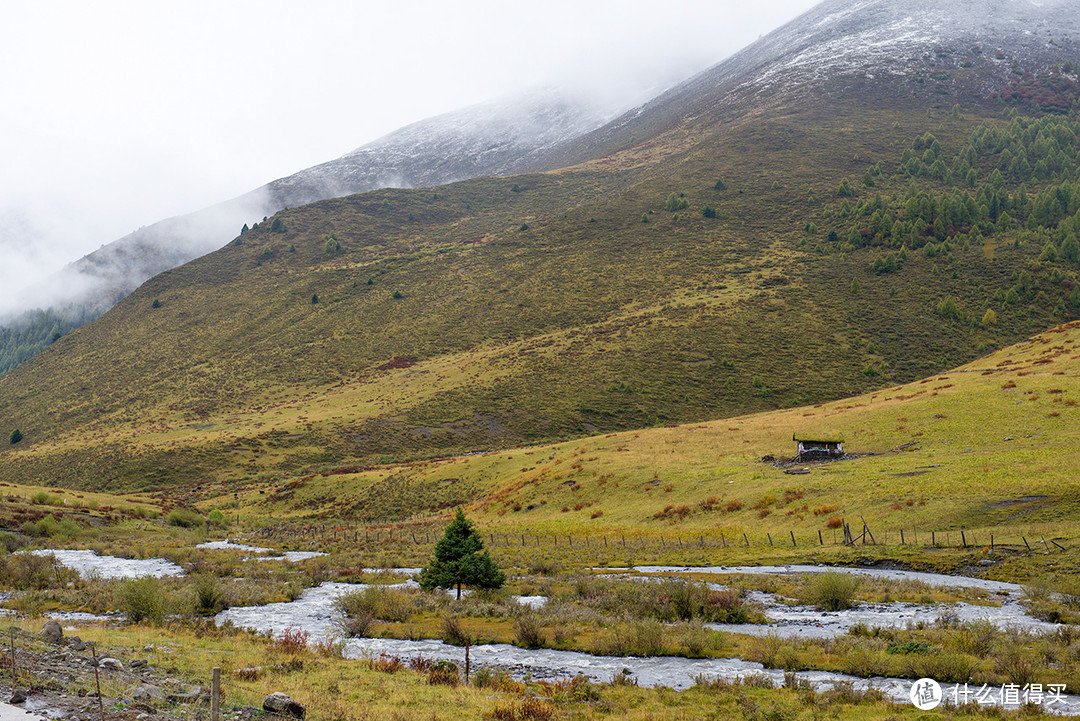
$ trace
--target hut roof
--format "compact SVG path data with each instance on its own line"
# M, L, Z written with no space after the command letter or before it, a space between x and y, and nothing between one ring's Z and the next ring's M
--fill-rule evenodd
M844 439L843 435L839 433L819 432L797 432L793 434L793 441L798 442L838 443L843 443Z

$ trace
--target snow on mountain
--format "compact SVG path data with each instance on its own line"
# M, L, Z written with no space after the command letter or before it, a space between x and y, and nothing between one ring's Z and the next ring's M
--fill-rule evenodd
M1080 2L1065 0L827 0L727 59L610 123L561 147L544 157L543 167L553 168L600 156L688 121L704 118L714 121L743 112L751 103L759 111L774 103L791 104L802 97L832 93L888 95L901 98L934 93L934 102L985 102L1004 84L1016 78L1014 60L1025 70L1044 71L1065 60L1080 61Z
M244 196L186 216L168 219L133 233L70 265L51 281L21 293L21 308L85 300L115 299L151 276L226 244L243 226L287 207L383 187L428 187L466 178L559 168L597 157L696 118L717 121L754 103L758 109L813 93L848 92L854 87L900 97L936 92L935 102L981 102L1015 76L1014 60L1029 70L1045 70L1064 59L1080 60L1080 3L1075 0L827 0L717 65L628 112L635 98L605 99L583 93L575 95L549 90L479 105L415 123L331 161L272 182Z

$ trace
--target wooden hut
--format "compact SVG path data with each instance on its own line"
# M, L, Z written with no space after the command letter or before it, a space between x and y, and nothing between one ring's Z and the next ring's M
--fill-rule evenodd
M844 456L843 443L843 437L837 434L819 433L795 433L793 439L797 445L797 461L834 460Z

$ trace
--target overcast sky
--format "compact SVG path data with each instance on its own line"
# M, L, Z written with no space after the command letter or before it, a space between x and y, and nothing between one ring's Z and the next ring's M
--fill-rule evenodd
M298 1L258 0L36 0L5 3L0 15L5 32L0 61L0 288L21 286L144 225L234 197L274 179L343 154L410 122L538 85L573 82L629 92L675 82L709 66L815 5L817 0L687 0L671 6L637 0L553 0L516 4L501 0Z

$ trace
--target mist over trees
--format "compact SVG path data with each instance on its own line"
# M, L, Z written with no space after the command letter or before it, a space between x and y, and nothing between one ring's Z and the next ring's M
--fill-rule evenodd
M107 308L99 306L70 306L66 308L28 311L7 321L0 328L0 375L16 367L68 333L102 315Z

